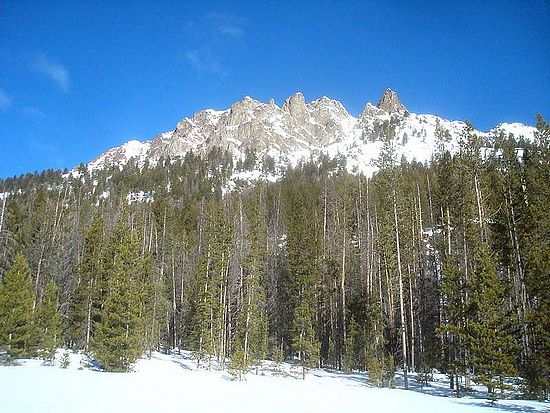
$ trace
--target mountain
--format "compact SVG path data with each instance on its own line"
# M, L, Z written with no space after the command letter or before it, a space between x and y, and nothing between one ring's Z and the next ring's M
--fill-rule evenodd
M273 158L278 166L286 166L324 153L331 157L340 155L346 158L346 164L349 172L359 172L370 175L377 169L376 161L384 141L393 141L398 159L402 157L423 162L429 160L439 142L452 151L457 148L466 123L462 121L450 121L435 115L414 113L409 111L399 99L395 91L387 88L376 106L367 103L360 115L354 118L339 101L324 97L307 103L302 93L298 92L286 99L281 108L271 99L267 104L247 96L223 111L208 109L199 111L191 117L182 119L172 131L164 132L145 142L131 141L107 151L88 164L88 170L93 170L116 166L123 167L131 158L141 165L147 162L154 164L163 157L178 158L190 151L204 155L215 147L230 151L236 160L243 159L247 151L255 150L259 163L267 155ZM499 133L512 134L517 138L532 139L535 128L518 123L503 123L487 132L475 131L483 139Z

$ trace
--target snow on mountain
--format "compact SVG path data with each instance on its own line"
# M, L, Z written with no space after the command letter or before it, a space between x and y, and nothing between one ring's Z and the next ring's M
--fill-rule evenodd
M122 167L131 159L142 159L147 156L150 146L149 142L142 143L142 142L136 140L132 140L125 143L119 147L112 148L93 161L88 164L88 168L92 170L95 169L100 169L109 166L117 166Z
M510 134L514 135L516 139L523 138L528 140L532 139L533 136L536 130L536 128L519 123L501 123L489 132L498 133L502 132L506 135Z
M255 150L259 161L267 155L273 158L278 166L294 165L301 160L326 154L332 157L340 155L346 158L348 171L370 175L377 170L376 161L384 141L394 140L398 160L403 156L410 160L425 162L430 159L439 141L451 150L455 150L467 123L460 121L450 121L434 115L412 113L400 102L397 93L387 88L377 105L367 104L359 117L351 116L340 102L324 96L307 104L302 93L298 92L286 99L280 108L272 99L266 104L248 96L221 111L210 109L199 111L190 118L182 119L173 131L161 133L148 142L131 141L109 150L87 165L90 171L113 166L121 168L132 158L141 166L147 160L153 165L162 157L179 158L191 151L204 155L216 146L232 153L235 160L243 159L247 150ZM474 131L482 137L500 133L512 134L517 138L533 139L535 128L518 123L503 123L487 132Z

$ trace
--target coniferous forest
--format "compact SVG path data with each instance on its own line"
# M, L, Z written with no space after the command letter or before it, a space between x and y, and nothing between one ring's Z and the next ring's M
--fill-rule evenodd
M57 347L86 351L106 371L129 371L136 360L154 351L192 350L198 366L222 365L240 376L263 359L294 360L307 381L307 369L318 366L347 371L368 371L371 384L391 387L395 369L403 369L406 388L408 372L419 372L427 381L434 370L446 373L457 396L470 387L470 380L485 384L493 399L515 378L528 398L546 399L550 389L550 127L539 115L535 142L517 141L511 136L496 136L483 141L466 126L458 150L452 154L439 147L428 165L396 159L391 138L386 141L378 162L380 171L371 178L346 172L345 159L320 158L286 170L279 181L240 185L229 192L224 184L235 170L247 171L258 164L254 151L236 163L230 154L217 149L202 157L189 153L183 158L140 167L130 162L125 168L89 172L83 164L74 175L52 170L0 180L0 341L5 364L22 357L39 357L51 362ZM263 159L263 168L275 169L274 160Z

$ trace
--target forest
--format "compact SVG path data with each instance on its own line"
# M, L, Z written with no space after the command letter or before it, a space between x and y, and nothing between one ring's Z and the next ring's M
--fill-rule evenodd
M106 371L129 371L136 360L157 351L192 350L198 366L228 368L240 377L264 359L295 362L305 380L310 367L366 372L373 386L391 386L396 369L402 370L406 389L408 372L418 372L428 382L434 371L445 372L457 397L470 390L471 380L485 385L494 399L512 383L519 384L526 398L548 399L550 388L550 125L539 115L535 141L529 142L502 135L481 140L468 125L462 134L458 151L450 153L440 144L428 165L396 158L392 139L387 139L378 160L379 172L371 177L347 173L345 159L321 157L285 170L278 182L239 183L230 191L224 185L234 171L254 169L258 163L253 150L237 162L221 149L204 156L189 153L182 159L161 159L159 163L89 172L83 164L72 174L54 169L0 180L0 343L2 363L15 363L20 357L39 357L49 363L58 347L84 351ZM275 161L263 159L263 168L275 169Z

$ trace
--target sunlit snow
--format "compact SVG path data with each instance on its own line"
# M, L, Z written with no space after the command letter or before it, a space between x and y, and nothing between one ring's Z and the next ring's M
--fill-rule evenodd
M300 372L284 362L277 375L274 363L266 361L256 376L254 371L247 374L245 382L234 381L227 371L198 369L189 352L181 354L166 355L154 352L151 359L140 360L132 373L108 373L92 370L78 354L71 354L71 363L66 370L57 366L45 367L37 360L24 361L22 366L0 367L0 412L21 413L78 412L82 413L113 412L149 413L178 412L271 412L278 413L391 412L489 413L506 412L511 413L548 411L550 404L523 400L499 400L493 408L485 399L483 392L457 399L450 395L444 375L439 376L437 381L422 389L414 377L410 380L411 390L375 388L368 385L364 373L345 374L314 369L302 381ZM396 385L401 385L398 377Z

